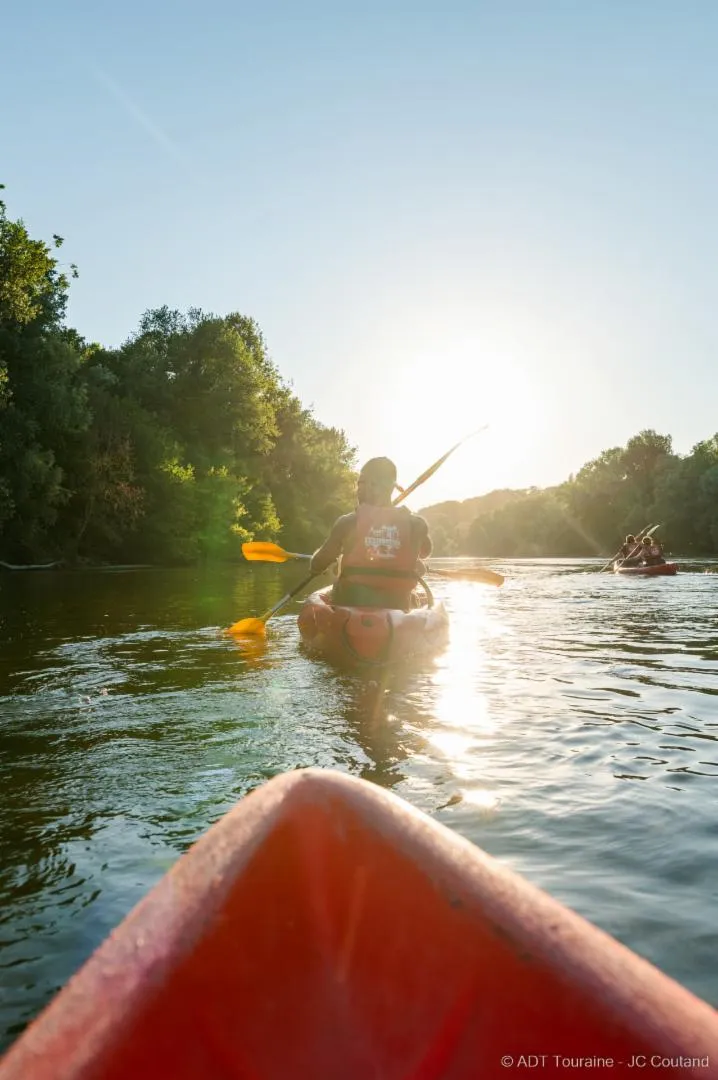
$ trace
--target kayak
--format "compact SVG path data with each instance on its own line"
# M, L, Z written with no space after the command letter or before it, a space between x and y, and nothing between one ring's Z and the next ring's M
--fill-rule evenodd
M302 641L310 653L321 655L337 664L357 666L380 665L421 655L428 655L438 652L448 641L449 619L444 604L434 602L406 611L396 609L342 606L331 603L331 587L313 593L306 598L298 615L298 624Z
M634 576L656 576L675 575L678 570L678 564L665 562L667 563L645 566L624 567L614 564L614 571L619 574Z
M469 1080L510 1076L513 1070L537 1068L540 1076L655 1074L716 1080L718 1076L718 1013L622 945L454 833L371 783L331 771L308 769L280 775L246 797L189 850L137 906L10 1049L0 1067L0 1080L230 1080L367 1080Z

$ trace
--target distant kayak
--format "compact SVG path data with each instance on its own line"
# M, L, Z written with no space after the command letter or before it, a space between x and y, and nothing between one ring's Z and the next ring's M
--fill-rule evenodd
M443 604L435 603L406 611L384 608L353 607L332 604L330 588L315 592L308 596L299 612L298 623L302 641L310 652L323 656L336 664L354 666L376 666L412 657L437 653L448 641L449 617Z
M302 769L274 779L241 801L179 860L12 1047L0 1067L0 1080L363 1080L491 1080L533 1067L541 1077L654 1075L715 1080L718 1076L718 1015L709 1006L617 942L461 838L386 791L336 772ZM634 904L639 918L640 896L622 901Z
M637 576L671 576L676 574L678 570L678 565L674 563L667 563L645 566L624 567L615 562L614 567L614 571L619 574Z

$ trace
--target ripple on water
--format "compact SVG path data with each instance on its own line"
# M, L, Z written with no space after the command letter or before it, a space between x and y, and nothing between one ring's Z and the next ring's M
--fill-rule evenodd
M232 571L209 587L203 575L159 572L130 587L128 581L93 582L84 596L78 575L72 583L71 634L50 600L29 584L38 617L29 620L24 600L22 630L2 659L5 691L0 718L0 1030L6 1043L184 850L243 795L275 774L307 765L337 768L387 787L460 832L718 1006L716 906L718 899L718 630L718 576L684 573L671 580L638 582L589 572L581 562L540 560L496 565L508 579L501 590L447 581L435 588L452 612L451 644L426 670L397 670L379 698L354 677L335 672L297 650L296 608L271 622L266 640L236 642L218 633L238 612L264 610L287 589L280 575L260 594L260 578Z

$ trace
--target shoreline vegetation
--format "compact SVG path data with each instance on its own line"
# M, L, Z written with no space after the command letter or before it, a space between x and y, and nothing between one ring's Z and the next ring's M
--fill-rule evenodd
M0 560L15 567L61 562L66 566L99 563L189 565L200 561L241 559L241 543L256 537L281 540L290 548L311 550L353 499L355 454L343 431L319 423L292 391L269 358L260 329L253 320L237 312L220 318L194 309L183 313L164 307L144 313L135 332L117 349L89 342L64 322L70 280L78 271L58 262L62 238L54 235L51 245L31 238L22 220L12 220L0 201Z
M606 450L563 483L550 488L494 491L476 498L430 505L419 512L429 521L436 556L462 555L495 558L568 557L608 557L618 549L628 533L637 533L652 523L661 523L657 534L664 544L666 558L679 554L687 558L718 555L718 434L696 444L687 456L673 453L671 437L644 429L623 446Z
M261 330L252 319L236 312L222 317L192 309L185 313L163 307L143 313L136 331L117 349L89 342L64 321L70 282L78 270L59 261L60 235L47 242L32 239L22 220L12 220L0 200L0 571L181 566L210 561L241 562L241 543L255 539L275 541L292 550L313 551L339 515L353 506L356 453L342 430L321 424L294 394L268 356ZM436 557L609 557L627 533L659 521L667 554L718 555L718 434L696 445L688 456L674 454L671 437L644 429L623 447L608 449L561 485L544 489L500 490L470 499L429 505L420 511L430 524Z

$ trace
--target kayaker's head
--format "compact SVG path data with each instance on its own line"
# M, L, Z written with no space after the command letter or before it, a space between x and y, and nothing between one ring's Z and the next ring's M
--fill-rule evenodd
M635 537L633 534L629 534L626 538L626 543L635 543Z
M643 540L643 544L646 546L651 546L652 542L651 538L646 536Z
M397 472L396 467L392 461L385 457L379 457L368 460L360 471L357 483L357 497L360 504L364 503L381 506L391 504L392 496L397 480Z

